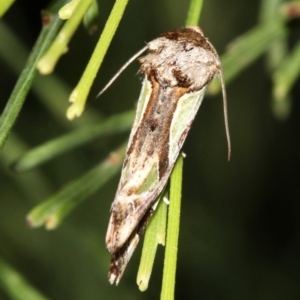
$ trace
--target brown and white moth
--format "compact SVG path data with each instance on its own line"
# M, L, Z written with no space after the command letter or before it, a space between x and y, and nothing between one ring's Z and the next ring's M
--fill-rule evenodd
M148 50L148 55L138 59L140 65L140 73L144 75L144 79L133 126L131 132L120 180L115 198L111 207L111 213L106 238L106 245L112 256L108 278L110 283L119 283L125 268L153 212L153 205L165 186L201 103L208 83L217 75L220 77L222 86L226 134L228 143L228 156L230 156L230 143L227 114L227 105L226 96L220 61L216 51L197 25L161 34L157 39L150 42L142 51Z

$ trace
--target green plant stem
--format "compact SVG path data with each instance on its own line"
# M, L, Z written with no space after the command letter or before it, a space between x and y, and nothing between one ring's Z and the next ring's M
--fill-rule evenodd
M269 44L269 48L267 50L267 66L270 73L277 69L278 67L287 55L288 46L287 43L287 34L281 36ZM260 19L261 23L266 22L272 20L277 21L282 24L282 19L280 16L280 11L281 5L286 1L282 0L262 0L260 7Z
M300 43L298 42L295 46L291 54L282 62L280 66L274 74L273 77L274 86L273 91L274 102L273 105L274 112L278 118L285 118L288 114L290 110L290 102L286 100L291 88L299 77L300 71Z
M10 7L15 1L16 0L1 0L0 3L0 19L3 16Z
M84 109L85 104L87 96L98 71L109 46L118 26L126 7L128 0L116 0L115 4L107 21L104 29L88 64L79 82L73 91L70 96L70 101L72 104L67 111L67 115L68 119L72 119L81 115Z
M275 16L279 14L280 5L286 1L282 0L262 0L260 4L259 18L261 22L263 22L271 19L275 17Z
M167 214L167 207L166 203L162 200L164 193L162 195L158 201L157 207L155 211L155 217L151 218L146 231L144 240L142 253L141 260L137 276L137 284L139 287L140 291L145 291L148 287L149 282L153 267L155 257L158 244L165 245L166 226Z
M60 18L63 20L67 20L68 19L72 16L78 5L81 0L72 0L61 8L58 13Z
M6 139L13 126L25 100L27 94L35 77L37 72L36 67L37 62L41 56L49 46L53 40L56 34L62 23L62 21L55 15L49 15L51 19L51 23L44 25L41 33L23 70L8 101L2 114L0 118L0 150L3 147Z
M188 11L188 15L186 21L186 26L192 25L196 25L199 23L201 11L202 10L203 0L191 0L190 2L190 6Z
M181 154L178 159L172 172L170 183L170 201L168 215L167 231L166 244L164 265L163 276L162 288L161 293L161 300L174 300L176 270L177 257L178 245L179 229L180 219L181 199L182 181L183 161L183 157Z
M30 150L15 161L12 165L12 169L18 173L27 171L60 155L89 142L94 139L103 136L110 135L126 131L131 128L134 115L134 111L130 111L117 115L115 115L100 123L86 126L83 128L49 141L37 147Z
M62 101L62 99L68 99L72 89L69 87L60 79L54 74L47 76L36 76L34 81L32 83L32 91L52 115L54 119L54 121L64 128L67 129L81 128L87 124L98 122L101 118L100 114L91 108L85 111L82 117L75 122L71 122L65 118L65 111L68 105L67 101ZM29 55L29 51L14 34L11 29L4 22L0 22L0 37L7 42L3 43L0 43L0 55L2 59L9 67L12 72L17 76L22 72L24 65ZM49 93L48 91L55 91L55 97L53 97L53 93ZM15 51L11 51L11 49L15 49Z
M73 13L70 18L66 21L53 42L50 47L45 54L38 62L37 67L41 74L51 74L59 58L66 52L68 48L68 44L74 34L75 31L78 27L85 13L90 5L92 0L81 0Z

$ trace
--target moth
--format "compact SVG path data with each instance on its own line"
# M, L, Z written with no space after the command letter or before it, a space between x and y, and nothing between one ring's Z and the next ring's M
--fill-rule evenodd
M138 59L140 66L140 72L144 77L141 93L138 101L135 119L132 127L119 183L115 197L111 207L111 213L106 238L106 245L111 255L110 269L108 276L109 282L118 284L129 260L138 243L153 212L153 206L165 186L201 103L208 83L216 76L220 76L222 88L225 124L228 147L228 159L231 151L228 123L225 86L218 54L212 45L197 26L190 26L161 34L158 38L150 42L133 58L121 68L117 75L132 61L144 51L148 49L148 54ZM115 76L107 86L114 80Z

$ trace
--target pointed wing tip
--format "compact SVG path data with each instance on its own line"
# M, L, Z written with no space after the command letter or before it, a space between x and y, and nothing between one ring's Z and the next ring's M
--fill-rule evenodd
M108 280L111 285L116 284L116 286L118 285L121 278L121 275L118 270L115 266L111 266L111 267L108 274Z

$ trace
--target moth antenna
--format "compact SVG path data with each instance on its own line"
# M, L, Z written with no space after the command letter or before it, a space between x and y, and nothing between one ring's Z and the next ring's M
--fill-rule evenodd
M223 109L224 113L225 129L226 134L228 149L228 161L230 161L231 153L231 144L229 128L228 118L227 99L225 84L225 83L222 71L220 71L220 78L222 91L223 101Z
M146 46L139 51L126 62L117 72L112 78L105 86L97 95L96 98L97 98L106 91L109 87L130 64L139 56L144 52L147 50L148 46Z

